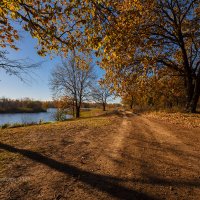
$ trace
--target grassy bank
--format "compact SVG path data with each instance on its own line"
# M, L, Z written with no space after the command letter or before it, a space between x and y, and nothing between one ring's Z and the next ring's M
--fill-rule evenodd
M111 110L109 111L103 111L100 109L96 108L94 109L87 109L81 110L81 118L95 117L96 116L104 115L108 114L112 112ZM49 124L53 122L46 122L40 121L40 122L36 123L38 122L22 123L15 123L13 124L7 123L0 126L0 129L13 128L24 127L36 125L47 124ZM63 121L69 121L74 120L76 119L67 119ZM56 123L56 121L54 122L53 123Z
M102 109L96 108L89 109L91 108L87 109L81 110L80 116L83 118L88 117L92 117L102 115L107 113L108 112L110 111L102 111Z
M54 123L52 122L47 122L39 121L41 122L36 123L38 122L23 123L12 123L14 124L7 123L0 126L0 129L13 128L24 127L36 125L47 124Z
M116 117L110 118L103 116L91 116L91 112L89 110L87 113L92 117L84 117L77 119L70 119L66 121L51 123L45 123L37 124L33 123L28 125L20 124L14 124L4 128L0 130L0 141L4 141L5 143L16 144L20 146L26 146L30 144L33 151L42 152L47 144L41 144L43 140L46 140L48 144L48 139L50 135L56 140L58 139L62 141L66 140L66 141L74 139L78 135L88 130L95 131L97 135L101 129L105 131L107 127L112 125ZM15 162L16 161L23 157L9 152L5 152L0 154L0 178L5 176L4 172L8 169L9 161ZM67 134L67 138L64 137L62 136ZM65 145L69 145L67 141ZM41 140L37 137L42 137ZM60 137L63 138L64 139L60 139ZM27 141L31 141L30 143Z
M197 179L199 174L199 128L188 128L178 125L169 124L164 119L160 119L161 113L154 114L160 118L153 119L153 117L127 112L127 117L121 116L120 112L102 111L93 109L82 112L82 117L78 119L71 119L67 121L54 123L0 130L0 199L49 199L49 197L56 197L53 199L69 199L73 200L82 199L107 199L111 200L118 199L149 199L198 199ZM141 187L145 197L140 198ZM102 113L97 116L92 116L98 113ZM187 184L182 184L183 180Z

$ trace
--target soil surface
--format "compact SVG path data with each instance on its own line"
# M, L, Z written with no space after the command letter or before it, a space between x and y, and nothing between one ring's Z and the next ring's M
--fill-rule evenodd
M123 113L123 115L117 116L104 116L79 120L51 125L45 125L13 129L1 130L0 137L0 160L1 164L0 173L0 199L18 199L22 200L43 199L47 200L51 199L60 200L66 199L75 200L116 199L131 200L138 199L151 200L149 199L190 200L200 200L200 128L188 128L173 124L160 119L129 113Z

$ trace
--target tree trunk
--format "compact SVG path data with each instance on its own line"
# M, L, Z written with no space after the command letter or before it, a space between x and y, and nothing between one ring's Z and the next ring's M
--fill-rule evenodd
M80 106L77 105L76 108L76 118L79 118L80 116Z
M103 105L103 111L106 111L106 104L105 103L101 104Z
M132 95L130 105L130 109L134 108L133 107L133 97Z
M179 104L179 98L178 97L174 98L176 99L176 105L178 108Z
M187 107L186 108L188 112L194 113L196 112L197 104L199 99L200 91L200 77L197 77L196 81L195 79L195 83L194 86L190 89L192 89L192 91L188 91L190 96L192 97L188 98L187 105L186 105ZM200 76L200 73L199 74Z
M80 103L78 103L77 99L75 102L76 116L76 118L79 118L80 116Z
M190 104L193 96L194 91L194 87L192 82L192 78L190 76L188 79L187 77L186 84L186 110L189 111Z
M75 104L73 99L73 106L72 104L73 109L72 107L73 117L75 117Z
M186 101L187 99L186 106L186 111L189 112L193 113L196 112L196 109L198 101L199 96L199 92L200 82L199 84L200 78L200 71L198 71L197 75L193 74L192 68L189 63L187 52L185 46L185 44L182 32L181 33L181 29L179 26L179 34L178 34L180 41L180 45L182 52L183 64L184 70L186 77Z

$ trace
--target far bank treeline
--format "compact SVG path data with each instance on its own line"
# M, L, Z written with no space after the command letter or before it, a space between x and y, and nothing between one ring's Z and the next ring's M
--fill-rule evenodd
M1 98L0 101L0 112L1 114L8 113L32 113L47 112L47 109L50 108L59 108L57 109L63 108L63 100L47 101L40 101L27 98L21 99L15 99ZM89 103L87 102L82 104L82 108L101 108L101 104L97 103ZM108 104L108 107L114 107L119 104Z
M1 98L0 101L0 113L31 113L46 112L47 108L53 104L52 102L45 102L28 99L29 98L23 99L18 99L14 100L6 98Z

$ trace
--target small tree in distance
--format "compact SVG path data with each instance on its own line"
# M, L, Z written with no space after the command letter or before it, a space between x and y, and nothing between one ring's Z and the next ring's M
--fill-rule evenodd
M61 65L57 65L53 71L52 72L50 81L51 89L55 95L63 96L67 96L68 98L72 99L76 118L80 118L80 111L81 105L83 101L88 99L90 95L91 86L92 86L95 79L93 68L90 63L89 59L84 55L76 55L74 50L74 52L69 53L67 59L63 61Z
M100 103L102 106L103 111L106 111L106 107L108 99L109 98L112 96L111 92L110 92L108 87L105 84L100 82L99 85L92 89L92 98L96 103Z

